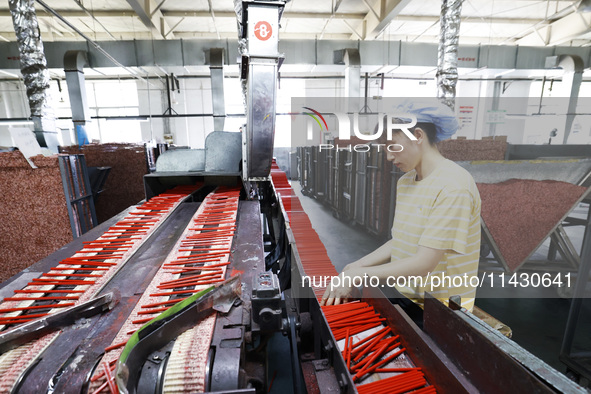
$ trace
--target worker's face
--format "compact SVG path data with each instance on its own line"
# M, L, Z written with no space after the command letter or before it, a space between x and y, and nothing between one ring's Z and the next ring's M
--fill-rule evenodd
M401 170L405 172L411 171L413 169L419 164L422 156L422 152L421 148L423 143L425 143L425 134L421 129L417 128L414 132L415 137L417 137L417 141L412 140L401 131L393 132L391 141L388 144L399 144L403 149L399 152L393 152L387 151L387 160L391 161L395 165Z

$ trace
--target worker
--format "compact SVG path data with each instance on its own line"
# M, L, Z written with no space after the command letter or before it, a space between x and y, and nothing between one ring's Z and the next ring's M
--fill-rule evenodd
M321 301L321 305L339 304L355 298L354 277L379 277L380 287L396 285L390 300L400 305L417 323L422 322L422 308L425 290L444 302L454 295L461 296L462 306L469 310L473 309L476 289L470 278L477 275L480 245L480 214L481 202L478 190L472 176L459 165L443 157L436 143L450 137L458 130L458 121L450 108L437 102L407 102L397 108L397 112L416 116L416 125L408 130L408 135L401 130L393 130L390 142L404 147L401 152L387 152L387 159L405 173L397 182L396 206L391 239L373 252L345 266L335 286L329 285ZM409 138L410 132L417 140ZM463 280L452 280L460 276Z

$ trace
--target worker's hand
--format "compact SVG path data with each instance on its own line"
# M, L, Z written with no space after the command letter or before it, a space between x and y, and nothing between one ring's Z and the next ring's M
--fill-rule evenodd
M345 274L344 272L339 275L341 279L337 282L341 285L332 287L332 281L327 288L320 302L320 306L329 305L337 305L348 302L359 296L357 288L349 285L351 282L349 279L350 273Z

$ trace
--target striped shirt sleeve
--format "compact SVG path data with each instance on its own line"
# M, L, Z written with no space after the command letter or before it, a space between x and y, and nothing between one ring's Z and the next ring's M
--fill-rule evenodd
M419 245L435 249L446 250L452 251L459 254L466 254L471 223L472 199L469 192L464 189L457 189L446 192L445 191L437 198L433 207L432 207L423 232L419 241Z

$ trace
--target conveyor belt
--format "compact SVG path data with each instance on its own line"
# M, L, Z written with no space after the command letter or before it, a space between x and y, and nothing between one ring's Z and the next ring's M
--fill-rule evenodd
M196 186L176 188L138 207L96 240L86 243L82 249L71 257L65 259L40 277L32 280L23 289L15 290L15 296L5 298L0 307L2 314L0 322L5 330L22 323L47 314L59 309L86 301L94 297L118 270L122 267L141 245L179 205L189 194L196 190ZM20 377L55 339L59 336L59 332L55 332L5 353L0 356L0 392L7 392L11 390Z
M283 206L289 218L289 224L293 232L296 243L302 247L298 251L306 271L306 275L325 276L333 276L338 274L328 256L326 249L315 230L313 229L309 218L305 212L298 198L293 191L284 172L280 170L276 163L273 163L271 174L272 181L278 198L280 198ZM320 300L325 291L325 287L316 287L313 289L318 300Z
M107 390L113 384L115 364L130 336L144 324L178 302L202 290L210 285L224 280L226 267L229 263L230 250L235 229L240 190L220 188L206 197L174 249L164 262L110 346L105 349L105 355L91 379L90 392L97 393ZM164 378L164 392L192 392L203 391L207 356L216 317L212 315L192 329L185 332L177 339L170 355Z

